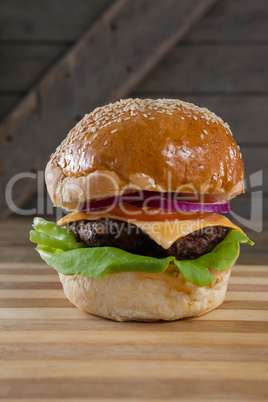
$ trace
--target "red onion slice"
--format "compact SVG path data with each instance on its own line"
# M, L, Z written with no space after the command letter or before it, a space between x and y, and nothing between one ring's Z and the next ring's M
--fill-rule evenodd
M132 203L142 201L145 199L144 194L135 192L136 193L133 193L111 197L104 199L92 201L88 201L81 204L79 208L79 212L80 211L94 210L104 208L108 208L112 207L121 203Z
M232 212L229 202L216 195L204 194L186 194L166 193L147 191L137 192L121 195L99 200L83 202L80 206L79 211L90 211L98 209L109 208L125 203L131 203L140 207L150 207L164 210L182 212L226 213Z
M228 213L233 212L228 202L226 201L223 203L200 203L184 202L169 200L163 198L159 199L148 200L145 205L148 207L170 211L185 212L193 212L214 213ZM134 205L142 207L144 202L140 202L138 203L134 203Z

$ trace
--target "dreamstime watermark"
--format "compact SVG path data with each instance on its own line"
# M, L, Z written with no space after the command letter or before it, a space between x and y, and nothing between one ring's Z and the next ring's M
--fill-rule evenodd
M183 219L195 219L196 211L191 212L181 209L181 203L189 202L201 205L201 212L206 212L204 204L215 201L213 197L205 195L213 192L209 184L204 183L201 195L193 186L184 185L177 188L175 192L170 190L173 189L171 175L167 174L167 191L163 194L160 187L153 193L143 189L150 186L151 179L142 174L139 177L139 183L122 188L118 186L118 180L108 172L98 172L91 176L91 181L83 180L66 180L61 186L60 198L65 205L71 204L70 210L77 209L81 211L92 209L91 214L99 214L99 207L106 212L110 212L115 208L120 209L121 213L133 217L141 218L141 214L148 214L152 220L160 212L167 211L167 220L169 211L179 212ZM5 190L5 198L8 208L17 215L25 216L56 215L57 221L65 214L63 208L53 208L52 202L47 194L43 170L36 173L23 172L13 176L9 181ZM237 221L244 226L257 232L261 232L263 227L263 172L260 170L250 175L245 184L246 191L249 197L242 201L248 205L249 219L242 216L237 208L229 214ZM37 195L36 206L27 209L16 205L13 194L18 193L17 186L21 186L26 179L35 188ZM101 201L97 201L99 188L96 183L103 183L101 191L107 190L107 198ZM54 177L46 176L48 186L53 183ZM142 190L139 185L142 181Z

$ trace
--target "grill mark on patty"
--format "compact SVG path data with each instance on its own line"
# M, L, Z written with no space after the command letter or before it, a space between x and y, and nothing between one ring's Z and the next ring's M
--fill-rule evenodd
M214 247L222 241L226 235L228 230L227 228L220 226L207 227L191 233L188 235L177 240L167 249L160 246L143 231L135 225L129 223L107 218L103 218L95 221L89 221L85 220L72 222L67 225L67 229L74 233L77 241L81 241L90 247L103 247L107 246L119 248L128 252L135 254L160 258L164 258L168 256L173 256L179 260L191 260L199 257L212 251Z

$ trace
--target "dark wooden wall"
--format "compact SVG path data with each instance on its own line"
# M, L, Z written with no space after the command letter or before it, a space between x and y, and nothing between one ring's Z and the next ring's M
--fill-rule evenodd
M48 69L67 51L71 48L84 32L102 13L113 1L109 0L0 0L0 7L0 119L4 117L22 98Z
M264 213L268 219L268 0L223 0L218 3L195 27L170 53L148 77L139 84L131 96L136 97L164 97L179 98L207 107L218 114L230 124L236 140L240 145L244 161L247 181L249 187L249 175L263 168ZM250 194L246 194L233 201L233 206L235 210L245 216L249 216L250 210Z
M135 97L177 97L209 108L217 113L230 123L235 138L240 145L245 162L247 178L252 173L260 169L264 169L265 214L268 218L268 185L267 162L268 140L267 132L268 122L268 0L220 0L211 10L186 36L183 42L174 47L170 53L129 95ZM113 2L108 0L41 0L0 0L0 118L5 117L48 69L78 40L81 35L103 12ZM249 215L249 194L241 197L234 203L234 207L245 216ZM73 123L82 116L75 114ZM69 101L63 98L61 102Z

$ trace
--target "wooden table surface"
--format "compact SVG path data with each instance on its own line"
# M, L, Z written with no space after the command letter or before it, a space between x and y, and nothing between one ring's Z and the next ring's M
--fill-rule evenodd
M185 319L177 322L141 323L118 323L84 313L75 308L65 297L56 272L41 261L31 246L24 244L30 262L26 262L24 253L15 251L23 248L23 242L27 240L26 225L13 223L1 224L0 246L7 251L1 255L0 274L0 397L8 401L85 401L89 399L100 401L147 401L151 400L164 401L186 400L198 401L213 400L268 401L268 291L268 265L237 265L233 270L225 302L218 309L198 318Z

